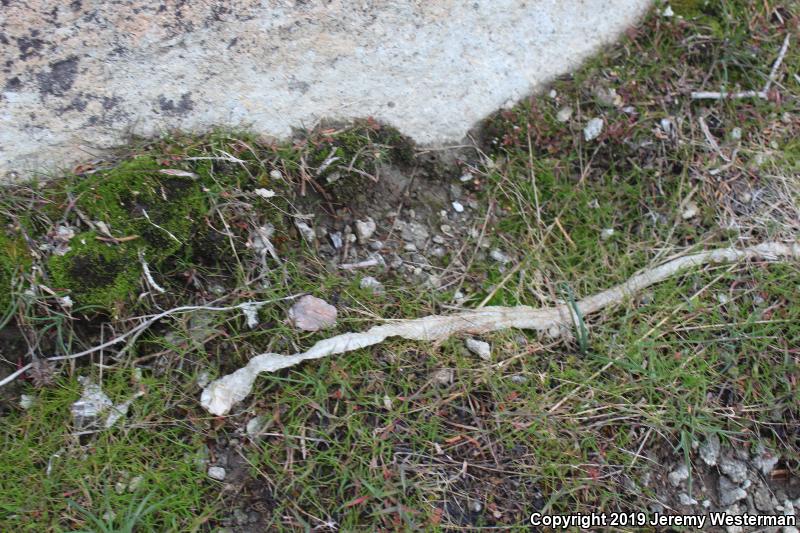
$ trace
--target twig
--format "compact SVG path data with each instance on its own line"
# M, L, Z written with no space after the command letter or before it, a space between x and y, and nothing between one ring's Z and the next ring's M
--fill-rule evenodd
M725 91L696 91L691 93L691 98L695 100L714 99L712 100L735 99L744 99L755 98L769 100L769 91L772 85L777 79L778 72L788 50L790 42L790 34L786 34L778 56L772 67L767 80L762 90L758 91L751 90L732 93Z
M787 33L785 37L777 59L773 65L767 81L763 89L764 93L768 92L773 82L777 81L777 74L780 67L784 59L789 47L790 41L790 34Z
M161 294L166 293L166 290L157 283L153 277L149 268L149 266L145 259L143 251L140 254L140 260L145 278L149 286L156 291Z
M478 334L513 328L547 331L569 327L572 323L572 313L577 312L584 316L598 312L608 306L620 303L640 291L688 269L712 263L732 263L755 259L770 261L800 259L800 242L791 243L768 242L742 249L722 248L677 258L633 276L624 283L576 302L572 308L566 304L539 309L528 306L506 307L488 307L448 316L434 315L423 318L397 321L373 327L367 331L342 334L318 342L305 352L289 355L266 353L254 357L246 366L209 384L201 395L201 405L214 415L224 415L236 404L248 396L258 375L263 372L273 372L310 360L341 354L378 344L391 337L423 341L441 341L456 334Z
M226 311L250 309L255 305L264 305L297 298L305 293L259 302L245 302L237 305L226 307L200 306L180 306L152 316L144 322L125 333L113 339L83 351L63 356L56 356L39 360L48 361L54 361L71 360L95 353L109 347L116 345L132 336L137 337L156 322L168 316L180 313L202 310L209 311ZM0 381L0 387L6 385L31 368L33 363L29 363Z
M733 99L746 99L753 98L768 99L768 94L764 91L757 91L749 90L751 91L746 91L731 93L724 91L719 92L717 91L697 91L691 93L691 98L695 100L714 99L712 100Z
M354 263L350 263L340 264L339 268L347 270L353 270L361 268L367 268L376 266L380 266L384 264L381 258L379 258L374 256L369 259Z

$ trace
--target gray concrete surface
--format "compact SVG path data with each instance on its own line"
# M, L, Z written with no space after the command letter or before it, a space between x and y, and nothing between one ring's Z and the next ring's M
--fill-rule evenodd
M284 139L295 127L309 127L322 118L341 120L370 116L397 127L423 145L459 142L474 124L495 110L529 94L551 78L568 71L639 18L651 0L245 0L188 2L184 0L29 0L25 2L0 0L0 181L27 177L31 171L52 169L95 157L103 149L123 142L128 134L155 135L171 129L203 131L215 126L241 126Z

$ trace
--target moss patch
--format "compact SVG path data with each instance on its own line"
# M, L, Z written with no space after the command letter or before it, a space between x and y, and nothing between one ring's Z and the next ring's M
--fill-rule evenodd
M50 274L57 289L69 289L74 299L85 305L94 305L110 309L121 303L129 300L137 291L141 274L141 268L137 255L137 245L130 242L111 244L98 240L99 235L94 230L76 235L71 242L71 250L63 256L53 256L49 262Z
M347 203L376 183L380 165L390 163L402 166L409 166L414 160L415 155L413 142L399 133L396 129L367 120L358 122L352 127L340 131L320 130L308 140L311 148L307 164L314 169L321 185L340 203Z
M9 249L11 248L11 244L7 238L0 234L0 318L6 314L11 303L11 299L12 277L14 265L9 254Z

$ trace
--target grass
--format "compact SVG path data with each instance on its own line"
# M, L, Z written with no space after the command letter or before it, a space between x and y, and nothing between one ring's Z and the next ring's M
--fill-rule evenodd
M796 301L798 264L716 265L669 280L613 309L585 318L565 340L513 331L486 335L493 348L491 361L478 360L456 338L437 345L398 341L259 378L254 394L229 417L212 418L198 406L200 374L225 374L264 350L291 354L330 334L366 328L380 318L407 318L448 311L457 289L466 294L460 305L550 305L591 295L667 258L690 250L797 237L797 80L785 75L777 85L781 99L695 102L687 97L692 90L761 88L784 38L797 22L790 2L727 0L716 2L672 2L675 18L652 14L617 44L576 73L551 84L556 96L538 95L487 120L479 153L465 169L447 169L445 176L472 174L464 189L479 205L472 238L447 254L466 268L445 270L443 291L432 291L386 275L383 296L359 288L361 275L333 268L298 236L289 217L299 205L320 215L347 208L386 162L439 174L442 168L413 158L408 143L390 129L366 121L351 128L322 127L287 145L266 144L249 135L222 131L203 138L176 136L133 144L111 166L43 188L20 188L0 199L0 217L7 221L0 244L17 258L0 253L0 282L21 287L7 303L15 336L0 351L8 365L21 364L28 349L43 355L71 353L128 330L135 316L195 301L271 300L308 292L338 304L340 324L326 333L298 333L283 322L290 302L268 304L259 312L259 328L249 330L241 313L186 314L158 324L120 357L112 349L63 366L51 386L38 388L26 380L7 390L0 427L0 524L11 531L120 530L135 521L140 531L215 531L247 522L263 530L441 530L495 527L522 529L533 511L641 510L658 499L657 486L645 481L673 464L694 461L694 445L711 432L740 448L763 442L780 451L791 476L798 470L797 394L800 309ZM72 286L52 267L70 256L22 258L13 242L42 241L58 222L85 228L84 237L96 237L67 205L109 226L115 238L134 233L155 238L146 254L168 294L156 295L142 280L137 244L125 250L124 304ZM69 406L80 396L79 375L93 377L116 402L143 390L124 422L111 429L75 436ZM132 182L157 204L163 179L187 181L191 201L157 219L185 244L163 237L142 216L127 217L121 195ZM253 249L252 230L269 224L276 229L274 244L282 261L262 260ZM581 129L595 115L605 120L603 137L585 143ZM795 37L784 62L784 73L798 70L800 59ZM224 463L230 476L223 484L207 477L207 465ZM505 267L486 254L495 247L514 257ZM162 168L192 172L199 181L159 173ZM608 106L601 93L613 87L622 102ZM278 196L266 202L254 189L273 188ZM250 437L244 428L256 418L262 435ZM699 124L702 117L720 150L712 146ZM34 397L27 411L17 405L22 393ZM574 117L563 123L556 116L567 105ZM119 254L124 247L105 243L102 252ZM24 292L35 283L53 289ZM69 288L74 307L62 305ZM683 217L693 203L698 214ZM42 270L31 274L29 259Z

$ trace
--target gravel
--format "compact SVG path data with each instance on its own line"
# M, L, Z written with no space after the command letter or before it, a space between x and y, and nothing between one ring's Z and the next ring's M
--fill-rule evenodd
M747 466L744 462L730 458L724 457L719 462L719 468L721 472L731 479L735 483L743 483L747 478Z
M747 492L725 476L720 476L718 485L719 495L719 501L722 506L728 506L746 498L747 496Z
M706 437L706 441L700 446L698 452L700 457L707 466L715 466L718 460L720 451L720 440L718 435L714 434L711 434Z
M373 236L377 228L376 222L370 217L365 220L357 220L355 223L355 232L359 243L363 245L367 243L369 239Z
M670 473L668 476L668 480L673 487L679 487L681 483L689 478L689 471L687 465L681 465Z

